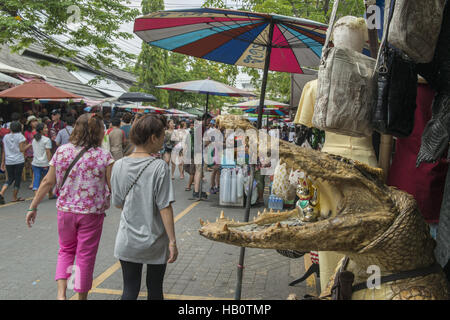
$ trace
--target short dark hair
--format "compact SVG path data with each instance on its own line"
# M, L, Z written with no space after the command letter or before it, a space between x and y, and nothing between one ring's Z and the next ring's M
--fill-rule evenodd
M12 113L11 117L11 121L16 121L20 120L21 117L19 113L15 112L13 113Z
M65 118L65 121L67 125L72 126L74 125L75 121L74 117L70 116L69 116Z
M165 117L158 115L144 115L137 120L133 125L130 131L130 135L129 136L132 144L136 146L141 146L146 144L153 134L158 137L165 133L165 129L167 124Z
M18 133L22 131L22 124L18 121L14 121L10 123L10 128L12 132L13 133Z
M117 117L114 117L111 121L112 125L116 127L120 127L121 119Z
M122 117L122 121L127 124L129 124L131 122L132 118L132 114L131 114L127 112L128 113L124 113Z

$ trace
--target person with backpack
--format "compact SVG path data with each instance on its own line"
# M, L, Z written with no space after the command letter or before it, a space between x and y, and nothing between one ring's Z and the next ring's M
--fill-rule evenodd
M65 128L59 131L55 139L55 142L57 146L58 147L65 144L69 143L69 139L71 134L73 130L73 126L75 122L75 118L71 116L70 116L66 118L66 124Z
M60 248L58 255L55 278L57 282L57 300L66 300L67 279L70 277L75 260L75 277L74 289L78 294L79 300L86 300L93 281L93 274L96 256L100 240L106 210L110 208L110 179L112 166L114 161L110 153L100 148L101 143L104 133L104 126L101 116L94 114L83 114L77 120L69 143L59 147L49 163L49 171L42 181L28 210L26 220L28 227L35 223L39 205L47 193L56 185L56 194L58 198L56 203L59 241Z
M131 155L116 161L113 167L111 180L113 205L122 210L119 227L115 243L114 256L120 261L123 277L123 289L122 300L136 300L140 292L143 264L147 265L146 281L149 300L157 299L163 300L163 281L167 263L173 263L177 258L178 253L175 234L172 204L175 200L169 165L164 160L151 156L162 149L164 143L166 122L164 117L153 115L144 115L133 124L130 133L130 140L136 148Z

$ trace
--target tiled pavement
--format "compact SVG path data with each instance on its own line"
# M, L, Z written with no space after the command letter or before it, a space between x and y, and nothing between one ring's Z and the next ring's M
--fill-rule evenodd
M164 284L165 299L199 300L208 299L234 299L237 280L237 266L239 259L240 248L226 244L211 241L200 236L198 232L200 219L214 221L223 209L227 217L242 221L245 212L245 208L221 208L218 204L218 195L211 195L207 201L196 202L188 199L192 195L184 191L186 180L182 181L176 176L174 182L176 201L173 205L179 256L176 262L167 266ZM0 262L0 299L54 299L56 292L56 285L53 280L57 251L57 234L54 201L46 200L41 206L36 224L32 229L24 228L24 214L30 202L0 206L0 234L20 237L21 242L0 242L0 251L9 253L9 260ZM314 284L311 280L291 288L287 284L299 277L305 272L304 259L291 259L280 255L275 250L246 248L245 255L241 299L262 299L285 300L289 294L294 293L301 297L306 293L314 293ZM106 217L94 273L94 284L89 298L95 300L109 300L120 299L122 287L122 278L120 266L113 255L114 243L121 211L110 208ZM145 273L144 269L140 299L146 299ZM16 270L30 270L30 266L34 266L31 273L25 278ZM28 198L32 194L27 190L20 194ZM256 214L258 209L251 209L250 220ZM33 243L32 248L24 248L23 243ZM76 298L73 292L68 291L68 298ZM25 189L28 184L24 183Z

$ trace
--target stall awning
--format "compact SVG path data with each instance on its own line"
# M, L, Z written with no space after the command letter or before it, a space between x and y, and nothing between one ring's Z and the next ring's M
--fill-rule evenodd
M0 63L0 72L8 74L19 74L37 77L44 79L46 79L47 78L43 75L39 74L29 71L22 69L12 67L1 62Z
M23 83L23 81L17 79L6 74L0 72L0 82L4 82L16 85L19 85Z

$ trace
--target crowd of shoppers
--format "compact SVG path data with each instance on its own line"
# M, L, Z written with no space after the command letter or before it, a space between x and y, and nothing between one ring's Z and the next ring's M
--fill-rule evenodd
M94 267L106 210L110 208L110 202L122 212L115 244L114 256L121 262L123 280L123 300L136 299L140 290L143 265L147 266L146 281L149 299L163 299L163 280L167 264L176 261L178 254L175 235L172 204L175 200L173 188L174 173L178 169L182 180L186 172L189 176L185 190L191 192L194 199L208 197L202 190L209 190L211 194L218 193L220 184L220 161L217 148L210 148L214 163L194 163L194 157L199 148L194 146L194 123L167 121L164 116L124 113L117 113L104 122L102 115L94 113L85 113L78 117L76 113L70 112L61 120L61 110L55 109L48 114L46 110L38 115L27 113L25 121L23 116L12 114L11 121L0 128L1 150L1 168L8 176L0 192L0 204L5 203L4 195L9 186L14 186L12 201L24 201L18 195L24 167L28 161L33 173L31 189L36 193L26 215L26 222L30 228L37 219L38 207L48 193L49 199L57 198L56 204L59 242L59 249L55 277L57 284L57 299L66 299L67 282L74 264L77 273L74 290L85 300L92 285ZM217 128L210 114L204 114L199 129L202 135L206 132L213 133ZM203 186L205 170L211 171L211 184L209 188ZM293 140L293 135L283 129L280 136L284 139ZM201 147L206 149L211 141L205 141ZM190 157L190 161L183 161Z

